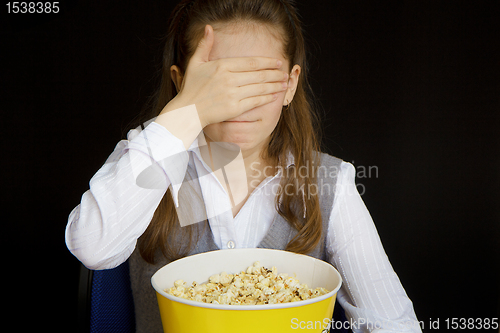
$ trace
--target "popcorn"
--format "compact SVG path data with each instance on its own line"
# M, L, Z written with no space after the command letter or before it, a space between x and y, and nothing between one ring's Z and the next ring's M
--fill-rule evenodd
M251 305L272 304L293 302L310 299L323 295L329 292L326 288L321 288L311 289L306 284L302 284L296 279L285 274L278 274L276 266L269 269L261 266L260 262L257 261L251 266L237 274L230 274L224 272L210 276L207 284L198 284L194 281L189 288L185 281L181 280L176 280L173 287L164 290L169 294L186 299L205 303L235 305Z

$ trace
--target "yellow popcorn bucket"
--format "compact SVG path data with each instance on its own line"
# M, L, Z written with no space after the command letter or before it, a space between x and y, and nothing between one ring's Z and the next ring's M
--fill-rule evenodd
M308 332L326 332L333 314L336 296L342 281L340 275L332 265L309 256L279 250L261 249L233 249L208 252L187 257L173 262L159 269L152 277L151 282L156 291L164 333L217 333L294 332L306 330ZM263 267L270 268L275 265L279 273L286 273L312 288L323 287L331 291L327 294L308 300L288 303L261 305L228 305L204 303L184 299L168 294L164 290L174 286L174 281L181 279L190 285L194 281L205 284L210 276L224 271L231 274L238 273L245 270L255 262L259 261Z

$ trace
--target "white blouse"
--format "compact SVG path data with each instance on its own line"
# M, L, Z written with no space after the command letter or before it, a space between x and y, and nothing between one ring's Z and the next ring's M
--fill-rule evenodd
M174 200L177 205L177 194L189 163L183 143L160 124L152 122L142 131L136 129L129 131L127 139L120 141L106 162L90 181L90 189L83 194L81 202L69 215L65 238L68 249L89 269L106 269L115 267L126 261L134 250L137 240L146 229L157 206L171 183L173 188ZM349 326L354 332L421 332L412 304L405 292L385 253L373 221L356 188L355 181L355 170L352 164L342 162L337 179L335 196L330 217L327 238L328 261L341 273L343 284L336 297L350 319ZM233 248L255 248L266 234L276 214L273 187L279 184L281 172L266 178L251 194L234 219L230 203L223 187L215 176L204 177L200 184L203 193L210 193L208 197L219 199L204 203L218 213L209 216L209 222L216 244L220 249ZM155 186L150 189L137 185L137 177L144 170L152 165L152 160L160 161ZM188 150L193 152L195 168L199 173L210 174L209 168L199 154L197 138ZM175 154L179 158L167 159ZM291 157L289 164L294 163Z

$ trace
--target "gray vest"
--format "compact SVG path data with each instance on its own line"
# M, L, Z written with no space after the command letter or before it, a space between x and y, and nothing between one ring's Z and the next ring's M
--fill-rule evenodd
M153 274L159 269L170 262L158 251L156 255L154 265L149 264L144 261L136 248L129 260L131 283L135 308L137 333L162 333L163 331L155 292L150 281ZM321 166L318 172L318 192L323 223L323 238L315 249L307 254L322 260L326 260L326 254L325 247L328 224L333 203L338 170L342 161L339 159L326 154L321 154ZM298 232L277 212L268 232L257 247L284 250L289 242ZM213 239L213 235L207 221L196 224L202 235L192 250L189 255L210 251L219 250ZM185 177L192 178L197 172L189 166ZM175 242L181 244L180 239Z

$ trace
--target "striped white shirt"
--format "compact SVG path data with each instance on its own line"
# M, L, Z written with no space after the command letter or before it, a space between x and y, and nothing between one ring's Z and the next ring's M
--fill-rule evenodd
M106 162L90 181L90 189L83 194L80 204L70 213L66 230L66 243L69 250L89 269L102 269L113 268L124 262L134 250L137 240L146 229L155 210L170 184L178 184L173 187L174 199L185 174L188 162L183 143L161 125L152 122L142 131L136 129L129 132L126 140L120 141ZM350 320L349 326L355 332L421 332L410 300L405 292L385 253L373 221L357 190L355 182L355 169L351 163L342 162L337 179L335 196L330 217L327 238L328 261L337 268L343 278L343 286L336 296ZM264 179L251 194L237 215L233 217L228 197L223 187L215 176L205 178L200 183L203 192L210 195L203 198L218 198L204 203L218 213L208 218L215 242L220 249L235 248L255 248L266 234L276 214L273 188L280 182L280 172L273 176ZM160 161L152 189L137 185L137 176L152 164L151 160ZM198 138L190 147L194 154L195 167L199 171L210 172L196 148L198 144ZM167 158L176 155L175 159Z

